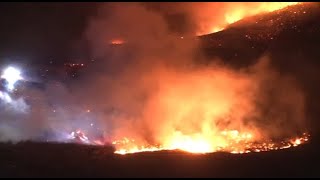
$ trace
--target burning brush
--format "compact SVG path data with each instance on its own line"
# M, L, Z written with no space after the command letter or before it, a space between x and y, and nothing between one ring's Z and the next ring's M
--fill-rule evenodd
M142 152L147 152L167 150L180 150L186 152L197 154L203 154L217 152L227 152L235 154L240 154L254 152L261 152L268 151L285 149L298 146L305 143L309 140L310 135L308 133L304 133L299 137L291 138L280 141L267 140L263 142L259 142L249 141L250 137L243 134L239 136L233 137L233 139L229 140L227 144L220 143L213 147L209 141L198 139L191 139L193 138L185 139L181 139L174 141L174 143L168 146L156 145L145 144L140 146L136 143L134 139L124 138L123 139L114 141L113 144L116 149L116 154L128 154ZM224 134L235 134L233 133L238 131L224 131L223 135Z

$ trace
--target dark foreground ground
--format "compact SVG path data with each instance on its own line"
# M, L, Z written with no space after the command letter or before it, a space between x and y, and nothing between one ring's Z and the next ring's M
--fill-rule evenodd
M25 143L15 144L17 145L3 144L0 145L0 177L320 177L319 150L319 146L316 147L316 143L311 142L302 146L285 150L259 153L239 154L216 153L204 155L195 155L179 152L162 152L142 153L127 155L115 155L111 147L94 147L70 144Z

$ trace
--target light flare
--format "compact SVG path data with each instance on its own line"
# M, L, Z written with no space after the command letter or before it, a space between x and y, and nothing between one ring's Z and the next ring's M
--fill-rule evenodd
M20 70L13 67L9 67L4 70L2 76L1 74L1 78L5 79L6 80L8 84L7 83L7 87L9 90L13 90L14 88L15 83L18 81L23 79L21 75L21 74Z

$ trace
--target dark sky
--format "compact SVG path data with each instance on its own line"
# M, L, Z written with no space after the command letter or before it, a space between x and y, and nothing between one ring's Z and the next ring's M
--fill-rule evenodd
M86 45L84 33L88 25L89 19L97 13L97 8L100 3L71 3L55 2L29 3L18 2L14 3L0 3L0 24L1 28L0 33L0 62L15 60L22 60L27 63L31 62L34 63L48 63L52 57L57 62L69 61L69 58L73 60L79 58L85 59L90 57L90 50ZM173 20L173 23L169 23L172 30L180 32L184 21L179 15L170 15L165 19Z
M2 59L23 59L30 62L48 61L48 56L58 60L68 58L73 58L79 56L85 56L87 53L82 51L83 43L81 43L82 35L86 27L87 19L94 14L97 6L97 3L0 3L0 22L1 26L0 41L0 58Z

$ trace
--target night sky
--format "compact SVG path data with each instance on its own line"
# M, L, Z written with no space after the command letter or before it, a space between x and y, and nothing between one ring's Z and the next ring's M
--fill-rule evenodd
M0 55L1 61L21 60L30 63L46 63L51 57L56 61L64 61L69 58L85 57L89 54L86 51L85 44L83 40L83 34L88 20L95 12L97 5L96 3L0 3L0 21L1 25L0 42Z
M0 63L15 61L21 61L25 63L46 64L52 59L57 65L67 61L84 61L90 57L90 50L84 34L91 18L95 16L100 3L88 3L54 2L30 3L17 2L13 3L0 3L0 22L1 26L0 41ZM170 30L180 33L186 29L183 25L189 26L184 16L180 14L163 15L168 22ZM159 4L146 4L153 5L152 8L159 7Z

